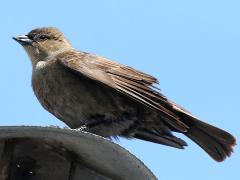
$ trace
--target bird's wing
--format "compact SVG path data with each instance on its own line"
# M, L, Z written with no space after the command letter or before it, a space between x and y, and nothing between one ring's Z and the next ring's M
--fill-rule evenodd
M149 75L126 66L120 64L102 57L97 56L82 52L76 52L72 51L62 53L57 56L58 61L64 66L76 72L80 75L82 75L96 81L115 89L125 95L151 108L158 110L161 114L163 119L170 125L178 130L183 132L187 131L188 127L183 123L179 119L176 115L167 108L171 106L171 104L157 89L153 84L158 83L157 79Z

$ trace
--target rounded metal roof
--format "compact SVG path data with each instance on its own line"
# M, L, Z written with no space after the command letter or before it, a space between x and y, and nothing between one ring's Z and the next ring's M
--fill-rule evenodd
M52 127L8 126L0 127L0 179L4 180L11 176L13 180L16 177L22 177L23 179L36 180L44 179L45 180L56 179L60 180L91 179L99 179L140 180L153 180L157 179L149 169L139 160L136 157L120 146L102 137L89 133L75 130Z

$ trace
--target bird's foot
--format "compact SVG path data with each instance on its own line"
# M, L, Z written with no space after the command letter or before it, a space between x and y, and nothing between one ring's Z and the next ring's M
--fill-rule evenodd
M78 128L73 129L77 131L82 131L87 132L87 128L88 129L86 125L84 125Z

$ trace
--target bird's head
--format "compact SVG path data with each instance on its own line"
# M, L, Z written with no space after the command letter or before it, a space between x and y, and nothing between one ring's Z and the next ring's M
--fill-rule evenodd
M15 40L23 46L30 58L33 64L35 64L39 61L43 61L47 57L55 54L59 52L67 51L73 49L71 45L68 40L64 37L63 33L58 30L58 29L50 27L46 27L44 28L38 28L31 31L26 35L13 37L14 41Z

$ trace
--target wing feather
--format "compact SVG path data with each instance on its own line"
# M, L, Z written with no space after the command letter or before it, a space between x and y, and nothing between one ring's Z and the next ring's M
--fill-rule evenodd
M57 58L61 64L70 69L84 76L108 86L115 89L121 93L141 103L150 108L157 110L162 115L162 119L173 127L182 132L187 132L188 126L181 122L178 116L171 111L172 105L165 96L160 93L153 85L158 83L157 79L145 73L136 70L130 67L125 66L110 60L97 56L82 52L77 52L72 51L59 54Z

